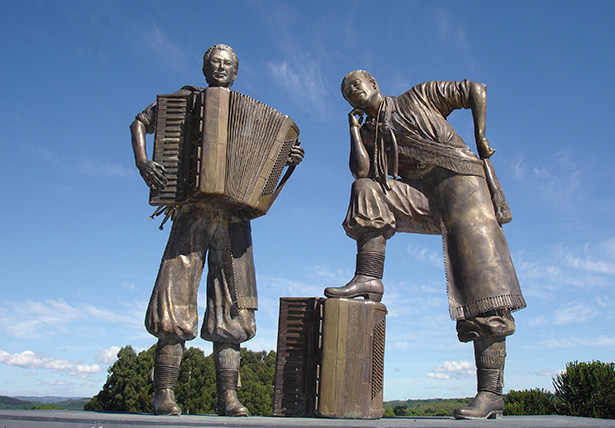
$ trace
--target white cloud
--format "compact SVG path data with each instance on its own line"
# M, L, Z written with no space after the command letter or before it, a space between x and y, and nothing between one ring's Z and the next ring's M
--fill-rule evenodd
M602 346L615 346L615 336L599 336L597 337L575 337L552 339L546 342L545 346L549 348L553 348L557 349L562 348L595 347Z
M465 52L469 51L469 45L466 33L465 28L461 26L452 24L457 21L451 19L447 10L441 9L436 11L436 21L438 33L441 41L448 46L453 42L456 48L460 48Z
M563 370L557 370L543 369L535 373L536 375L540 376L551 377L551 378L556 376L557 375L558 375L565 371Z
M76 361L63 360L44 356L40 354L35 354L34 352L27 350L17 354L10 354L0 349L0 363L8 365L31 369L43 369L52 370L58 372L63 372L68 375L84 378L89 375L101 372L102 368L96 364L92 365L83 365Z
M541 201L545 201L560 208L576 206L572 201L577 200L581 194L580 190L584 169L569 151L554 152L552 158L544 159L544 163L539 165L526 160L526 156L521 156L513 162L513 175L516 180L537 195Z
M545 317L541 315L531 319L527 319L525 322L531 327L537 327L545 324Z
M325 284L337 284L342 285L348 282L353 277L354 273L354 266L342 269L332 270L328 267L322 265L318 265L314 267L312 272L314 276L320 280Z
M85 158L78 160L70 160L62 158L45 147L36 146L29 144L25 144L24 147L30 155L40 160L46 164L52 167L71 174L84 175L95 178L116 179L132 178L137 176L136 170L124 163L119 164L105 162Z
M84 375L92 374L101 372L102 370L100 366L96 364L92 364L94 365L77 365L75 368L76 373L78 373L77 376Z
M554 314L554 322L556 325L575 324L587 321L599 317L601 312L596 310L596 306L587 302L571 302L559 307Z
M392 351L407 350L412 349L414 345L413 345L409 342L405 340L400 340L398 341L387 341L386 344L386 349ZM413 339L417 338L414 335L410 335L409 339Z
M279 296L318 296L322 294L323 288L321 284L312 284L290 280L286 278L281 278L262 275L258 275L257 279L259 286L259 298L262 293L263 297L270 296L275 296L276 298Z
M170 69L182 74L191 69L190 62L186 54L179 43L175 43L167 37L167 35L162 31L155 24L150 22L147 27L140 27L138 35L140 39L140 44L138 48L140 51L144 47L152 57L157 59Z
M442 269L444 265L442 252L440 253L430 249L410 244L407 247L407 252L421 262L425 263L429 265L437 268Z
M121 178L132 178L137 176L134 168L130 168L125 164L121 164L107 163L96 160L87 159L83 159L77 163L77 171L84 175L97 178L99 177L112 179Z
M282 61L276 62L271 62L266 65L277 83L283 87L294 99L297 104L322 118L326 118L328 113L325 102L328 98L327 93L320 68L319 62L312 58L306 54L296 54L296 50L293 50L289 61L288 56Z
M445 361L445 362L433 368L431 372L427 373L427 377L436 379L447 380L455 378L461 378L475 375L474 363L467 361Z
M80 326L89 325L96 321L104 321L108 323L120 323L125 326L137 327L141 328L144 308L126 307L126 313L114 312L87 304L82 304L75 306L71 306L62 299L38 301L28 299L20 302L6 301L0 302L0 329L2 328L15 337L26 338L34 338L50 332L60 332L78 322Z
M565 263L570 267L594 273L602 274L615 275L615 260L597 260L589 256L583 258L579 258L572 255L568 255L565 260Z
M599 243L582 245L571 248L560 245L555 245L549 250L538 253L521 253L515 254L515 264L519 277L523 283L535 283L540 284L540 290L529 290L543 294L548 289L561 291L563 286L567 286L582 289L592 289L598 287L611 287L615 276L615 244L613 238ZM553 298L549 294L548 298Z
M109 348L100 351L97 357L97 362L108 365L114 363L117 359L117 354L121 348L116 346L113 346Z

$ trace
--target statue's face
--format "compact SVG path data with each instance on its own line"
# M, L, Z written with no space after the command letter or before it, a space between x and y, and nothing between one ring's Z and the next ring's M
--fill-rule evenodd
M231 54L225 50L215 49L211 54L209 60L203 67L203 71L207 81L210 86L219 87L230 87L237 75L237 70Z
M364 76L357 74L350 80L346 86L343 94L346 100L355 108L363 110L369 109L373 104L378 102L378 96L380 93L378 89L373 85L373 83Z

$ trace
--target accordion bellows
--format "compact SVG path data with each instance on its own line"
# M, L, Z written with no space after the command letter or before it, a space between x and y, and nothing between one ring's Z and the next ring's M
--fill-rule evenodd
M157 96L157 125L156 125L153 160L165 166L168 183L163 189L155 189L150 192L150 205L174 205L202 201L246 219L252 219L266 214L278 195L292 171L291 166L281 178L291 147L298 142L299 129L293 120L274 109L246 95L220 87L209 87L200 92L180 91L174 94Z
M274 381L273 412L274 416L317 416L331 418L366 419L377 419L383 416L383 394L386 317L387 311L384 304L368 300L340 298L296 298L282 297L280 301L276 369Z

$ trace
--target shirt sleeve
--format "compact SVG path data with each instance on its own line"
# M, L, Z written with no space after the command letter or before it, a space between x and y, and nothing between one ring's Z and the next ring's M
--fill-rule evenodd
M155 132L156 126L156 119L157 103L155 102L151 104L147 108L140 113L136 115L136 120L138 120L144 124L145 128L147 134L151 134Z
M471 107L470 102L470 81L466 79L460 82L456 81L436 81L426 82L416 86L415 88L419 95L425 102L430 104L436 109L446 118L453 110L465 108L466 109Z

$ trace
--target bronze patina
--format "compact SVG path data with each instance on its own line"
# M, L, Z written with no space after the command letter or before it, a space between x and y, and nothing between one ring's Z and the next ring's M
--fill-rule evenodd
M486 85L468 80L444 82L434 81L419 84L397 97L383 96L375 79L363 69L348 74L342 81L342 93L353 109L348 115L351 136L350 169L356 180L353 184L348 212L343 225L348 236L358 241L355 277L344 286L325 288L326 297L364 298L379 301L384 291L382 280L387 240L399 232L443 235L450 317L456 321L459 341L474 342L479 392L469 406L455 410L455 418L491 418L501 416L504 405L502 395L505 353L505 337L514 333L515 327L511 311L526 307L501 225L511 220L510 212L489 158L495 153L485 136ZM471 108L479 158L468 147L446 119L454 109Z
M207 306L201 333L203 339L213 342L217 384L217 413L226 416L248 416L248 409L236 398L239 381L240 344L252 338L256 333L255 314L258 305L251 235L250 219L266 213L257 200L253 205L242 205L220 193L215 181L225 174L211 174L212 166L200 170L199 165L210 165L208 157L214 152L218 163L223 166L227 156L234 156L233 162L240 162L257 155L251 151L238 151L233 155L220 153L221 139L217 139L209 145L181 151L178 145L195 146L191 136L206 140L225 132L229 114L229 89L237 76L238 60L232 48L221 43L208 49L203 58L203 72L210 88L187 86L168 96L159 96L156 102L137 115L130 128L136 165L152 193L150 201L162 201L170 205L157 209L172 218L173 224L147 311L145 323L147 330L158 338L154 369L154 384L153 413L178 415L182 412L176 402L174 393L185 341L194 339L198 333L197 292L207 255ZM168 157L185 159L166 169L162 163L147 159L145 134L165 133L168 145L162 151L176 150ZM269 168L280 171L285 165L293 167L303 160L303 151L297 139L298 128L291 126L295 132L280 137L286 150L282 161L270 162ZM190 191L191 183L216 190L215 197L208 193L198 199ZM188 106L192 106L197 118L189 122ZM255 147L262 144L256 135L250 141ZM181 185L189 187L187 191L181 191ZM192 176L183 169L195 171ZM267 178L259 176L256 182ZM248 179L240 179L242 185Z

